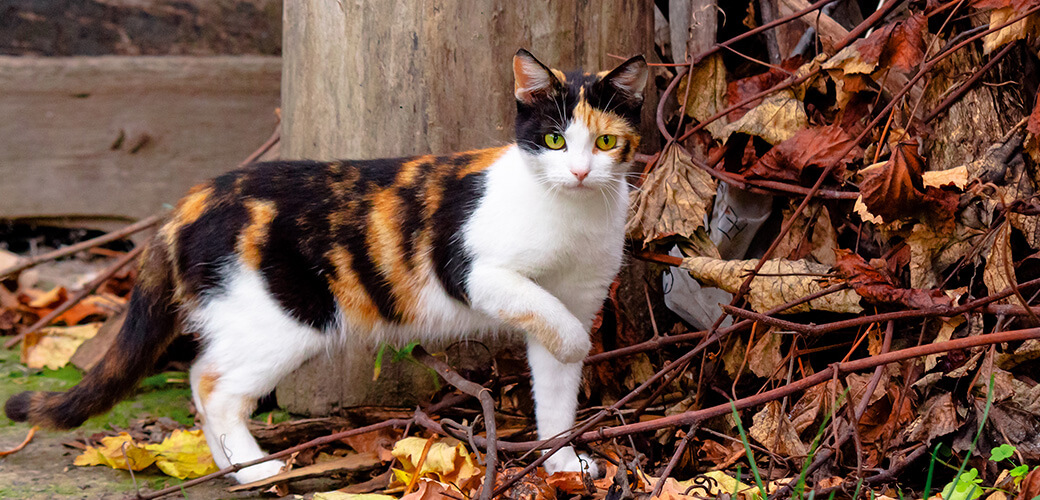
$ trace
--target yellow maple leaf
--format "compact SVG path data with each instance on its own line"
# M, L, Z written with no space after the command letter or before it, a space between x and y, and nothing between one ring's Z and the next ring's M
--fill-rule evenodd
M203 434L202 430L182 430L178 429L160 443L144 446L155 455L155 463L158 468L168 475L181 479L201 477L219 470L214 461Z
M122 433L116 436L109 436L101 439L101 447L90 446L74 460L74 465L83 466L104 465L118 469L128 470L127 460L135 471L141 470L153 464L156 458L153 453L135 443L132 437L127 433Z
M478 485L483 472L472 455L468 451L463 444L454 439L437 439L430 447L422 464L422 468L418 472L419 476L434 479L443 483L455 485L463 490ZM394 469L395 479L407 485L416 473L416 465L419 461L428 439L416 437L408 437L396 442L392 451L393 456L399 460L402 465L401 469Z

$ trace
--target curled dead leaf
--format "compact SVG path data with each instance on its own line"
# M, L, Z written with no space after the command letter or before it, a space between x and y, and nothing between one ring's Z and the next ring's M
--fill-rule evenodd
M872 304L900 304L910 308L918 309L939 306L952 306L952 299L937 289L906 289L897 287L877 269L873 267L857 254L844 249L836 249L837 260L835 268L836 272L848 281L850 285L863 299Z
M741 118L726 126L720 131L719 138L726 142L733 133L741 133L760 137L771 144L778 144L793 137L798 131L808 127L808 118L805 112L803 103L795 97L792 91L784 90L771 95L757 106L746 113Z
M800 439L794 427L783 410L779 401L769 401L753 418L753 424L748 430L748 435L757 441L772 452L784 456L802 457L808 455L808 448Z
M727 80L726 71L721 54L716 53L706 58L694 67L691 73L681 81L676 91L676 96L688 96L686 103L686 114L698 121L703 121L712 116L726 107ZM725 116L710 123L705 127L713 136L717 137L720 131L729 122ZM688 92L686 87L689 81L693 81L693 86Z
M695 247L709 255L717 255L717 251L711 252L714 247L710 243L704 225L706 214L716 190L715 180L707 173L693 165L691 158L681 147L672 143L662 154L659 163L648 175L641 190L636 193L634 201L635 210L626 227L626 232L634 239L642 240L645 246L653 241L669 238L679 238L693 242Z
M752 309L761 312L822 290L820 278L829 272L829 266L809 262L774 259L764 263L757 278L752 281L748 296ZM732 293L736 292L745 278L758 264L758 259L732 261L701 257L685 258L680 267L686 269L693 277L706 286L713 286ZM863 310L859 303L860 297L852 290L842 290L785 310L783 314L791 314L816 310L844 313L859 313Z
M871 213L880 216L887 222L891 222L915 210L922 198L924 189L922 178L925 166L924 160L917 152L917 142L905 142L898 145L889 161L863 169L860 173L864 176L860 186L863 201Z
M808 185L814 184L823 169L835 163L840 165L830 174L836 179L843 179L845 165L861 157L864 152L856 145L848 153L841 155L853 142L853 138L837 125L826 125L797 131L793 136L770 149L766 154L746 171L747 178L764 178Z

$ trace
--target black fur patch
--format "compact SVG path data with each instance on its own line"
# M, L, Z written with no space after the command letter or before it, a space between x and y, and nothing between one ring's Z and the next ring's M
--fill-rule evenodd
M230 202L214 202L193 222L183 227L178 235L176 261L182 281L188 291L195 295L217 292L222 289L221 270L235 252L236 236L249 219L249 214L240 201Z
M486 180L484 172L468 174L460 179L451 174L444 184L445 197L450 196L450 202L446 200L433 215L432 220L434 234L433 239L433 261L439 281L450 296L468 305L469 299L466 293L465 282L472 264L472 257L465 249L461 240L462 227L484 192Z
M6 401L4 409L6 415L10 420L18 422L25 422L28 418L29 407L33 393L30 391L26 391L17 394L11 397Z

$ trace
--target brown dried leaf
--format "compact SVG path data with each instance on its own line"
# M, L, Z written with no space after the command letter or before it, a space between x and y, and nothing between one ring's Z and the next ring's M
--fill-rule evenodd
M945 269L972 253L979 238L985 235L984 231L957 224L953 231L940 231L926 224L915 224L906 240L911 249L910 272L912 288L936 288L943 278L941 274Z
M937 306L951 306L953 300L937 289L903 289L896 286L879 271L868 263L859 255L844 249L836 249L837 261L835 267L836 272L847 280L860 296L868 302L874 304L901 304L914 309L927 308Z
M387 462L393 459L391 450L400 437L400 431L396 429L382 429L348 437L341 440L342 441L360 454L375 454L382 461Z
M829 212L825 205L813 201L798 217L793 223L791 228L778 245L774 255L791 260L799 260L809 258L818 263L830 266L834 266L837 234L832 224ZM783 220L790 221L798 201L794 200L783 210Z
M1006 44L1021 39L1034 38L1040 30L1040 19L1035 15L1030 15L993 33L983 37L983 53L988 54ZM1023 6L1021 11L1014 7L996 8L990 11L989 27L1002 25L1013 19L1033 5Z
M1038 0L974 0L971 5L977 9L990 9L1011 8L1018 14L1022 14L1032 7L1038 5Z
M774 86L788 78L788 72L795 72L803 62L801 56L785 60L781 64L781 68L787 72L772 67L766 72L734 81L729 83L726 92L728 105L733 105ZM730 120L736 120L743 116L746 112L760 103L760 98L734 110L727 115Z
M709 240L703 222L716 190L716 183L709 174L694 166L688 154L681 148L673 143L663 151L660 162L648 175L641 189L635 195L635 213L629 220L626 231L632 238L642 240L644 247L653 241L671 237L679 237L702 243ZM698 245L698 249L704 249L704 245Z
M786 375L786 365L784 361L784 356L780 351L782 340L781 336L771 329L759 337L748 353L748 366L753 373L759 377L773 379L783 379Z
M509 500L554 500L556 497L556 489L548 483L542 474L529 473L523 477L512 486L503 494L502 498ZM504 478L518 474L522 469L518 467L504 469L499 475L496 482L500 481Z
M871 213L879 216L887 222L894 221L914 211L921 202L924 189L922 178L924 170L924 160L917 152L917 144L913 142L903 142L894 150L890 160L881 164L866 168L861 171L864 178L860 185L860 189L863 201Z
M1009 276L1009 271L1014 274L1014 264L1011 252L1011 225L1004 223L996 230L989 252L985 252L986 262L983 275L983 281L990 293L996 293L1006 289L1012 285L1011 280L1014 276ZM997 302L1002 303L1018 302L1012 296Z
M910 441L924 441L929 444L935 437L943 436L957 430L959 425L956 408L954 404L950 393L943 393L929 399L920 411L919 416L906 430L907 434L906 439Z
M829 266L809 262L774 259L764 263L757 278L752 281L748 296L752 309L761 312L822 290L819 277L828 273ZM757 259L733 261L702 257L685 258L680 267L684 268L696 279L704 285L720 288L731 293L735 293L747 275L758 263ZM788 309L782 314L792 314L817 310L855 314L863 311L859 304L860 297L853 290L843 290Z
M558 491L573 495L580 495L589 494L582 478L582 473L578 472L556 472L548 477L546 481L548 485L554 488Z
M772 452L784 456L805 457L809 449L800 439L794 427L784 412L779 401L770 401L764 405L763 409L754 415L753 424L748 430L748 435L757 441Z
M769 150L761 159L750 167L746 172L747 178L764 178L808 185L814 184L823 169L836 162L840 166L831 173L836 180L844 178L845 165L863 156L862 150L857 146L843 156L839 156L847 147L853 143L853 139L842 129L834 124L826 126L800 130L793 136Z
M792 91L784 90L769 96L760 104L735 121L723 128L718 137L725 142L732 134L737 132L760 137L771 144L778 144L793 137L797 132L808 126L808 118L805 112L803 103L795 97Z
M828 414L836 411L831 406L832 398L836 399L837 395L841 392L840 383L832 379L825 383L816 385L806 390L802 396L793 406L790 412L790 420L796 431L800 434L812 425L821 414Z
M676 91L676 96L688 96L685 113L698 121L703 121L727 107L726 99L727 87L726 71L721 54L716 53L703 60L695 66L689 75L681 81ZM725 116L708 124L705 128L714 137L718 137L723 127L728 124L728 119ZM686 85L689 81L693 81L693 86L688 95Z

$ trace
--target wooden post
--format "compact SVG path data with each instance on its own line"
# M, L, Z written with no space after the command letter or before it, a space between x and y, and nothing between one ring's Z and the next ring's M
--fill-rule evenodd
M514 108L511 56L521 47L531 50L541 61L561 69L583 68L596 71L614 67L622 58L637 54L653 55L653 6L650 0L622 0L613 2L470 0L360 0L355 2L328 0L296 0L285 3L283 33L283 156L287 158L372 158L429 153L444 153L503 144L512 141ZM278 400L290 410L305 413L327 413L341 407L368 404L410 405L429 394L413 386L414 380L428 381L429 375L408 372L403 363L384 367L384 380L378 385L371 384L373 353L349 349L340 355L314 359L279 386ZM646 103L644 125L652 128L654 103Z

